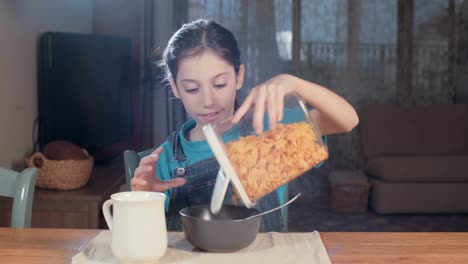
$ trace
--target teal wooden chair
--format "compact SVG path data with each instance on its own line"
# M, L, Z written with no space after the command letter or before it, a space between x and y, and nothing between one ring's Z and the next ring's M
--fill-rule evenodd
M19 173L15 171L3 168L0 168L0 196L3 196L13 198L12 214L11 219L11 228L31 228L31 220L33 200L36 180L37 176L37 172L35 168L28 168Z
M131 191L131 186L130 182L134 175L134 170L138 167L139 163L142 158L151 154L155 149L150 149L141 152L137 152L133 150L126 150L124 153L124 161L126 181L126 190ZM281 208L282 211L283 221L285 225L284 232L287 232L288 224L288 206ZM287 188L284 195L284 201L289 201L289 196Z
M142 158L151 154L155 149L150 149L141 152L137 152L133 150L126 150L124 153L124 164L125 170L126 184L126 188L129 192L131 189L131 184L130 182L134 175L135 170L138 166Z

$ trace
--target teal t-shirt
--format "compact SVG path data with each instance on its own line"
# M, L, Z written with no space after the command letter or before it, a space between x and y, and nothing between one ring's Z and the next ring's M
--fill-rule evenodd
M190 120L183 124L181 130L176 134L179 138L181 146L185 155L188 160L186 164L178 164L173 159L172 143L166 140L162 145L163 150L156 165L156 175L162 180L171 180L173 176L173 171L179 166L189 166L199 161L214 157L214 155L209 146L206 140L196 141L190 141L186 139L185 135L188 135L189 131L195 127L196 123L194 120ZM304 120L302 111L299 107L292 109L285 109L282 123L292 123ZM239 136L239 131L232 129L223 135L224 142L228 142L237 139ZM276 190L280 204L284 204L284 194L287 187L287 183ZM169 206L171 192L169 189L166 193L167 198L165 202L166 211ZM268 121L266 118L264 127L268 127ZM326 137L323 137L324 142L326 145ZM317 168L323 164L320 164L316 166Z

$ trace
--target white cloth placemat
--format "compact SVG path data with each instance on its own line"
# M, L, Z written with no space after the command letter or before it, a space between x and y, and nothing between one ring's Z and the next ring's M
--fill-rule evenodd
M168 247L164 256L155 263L187 264L202 263L206 264L213 263L231 263L235 264L244 263L253 263L257 264L262 262L266 264L287 263L329 264L331 262L318 231L306 233L259 233L253 243L248 247L236 252L230 253L216 253L200 251L192 246L185 238L184 233L168 233ZM93 239L88 243L84 249L72 258L72 264L79 264L118 263L117 259L112 254L110 245L111 239L111 232L107 230L101 232Z

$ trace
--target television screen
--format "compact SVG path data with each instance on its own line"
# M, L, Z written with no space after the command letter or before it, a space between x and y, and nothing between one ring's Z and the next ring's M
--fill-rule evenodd
M49 142L55 140L67 140L87 149L91 152L107 145L129 139L132 135L133 102L132 98L131 63L131 38L85 34L49 32L42 35L39 40L38 92L39 118L38 141L41 150Z

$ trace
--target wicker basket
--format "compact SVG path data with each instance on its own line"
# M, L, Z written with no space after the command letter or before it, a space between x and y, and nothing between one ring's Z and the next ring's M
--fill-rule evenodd
M28 167L37 167L38 175L36 182L36 186L47 189L70 190L81 188L87 183L92 173L94 159L87 153L86 149L82 149L88 157L88 159L80 160L48 160L43 154L39 152L34 153L26 162Z

